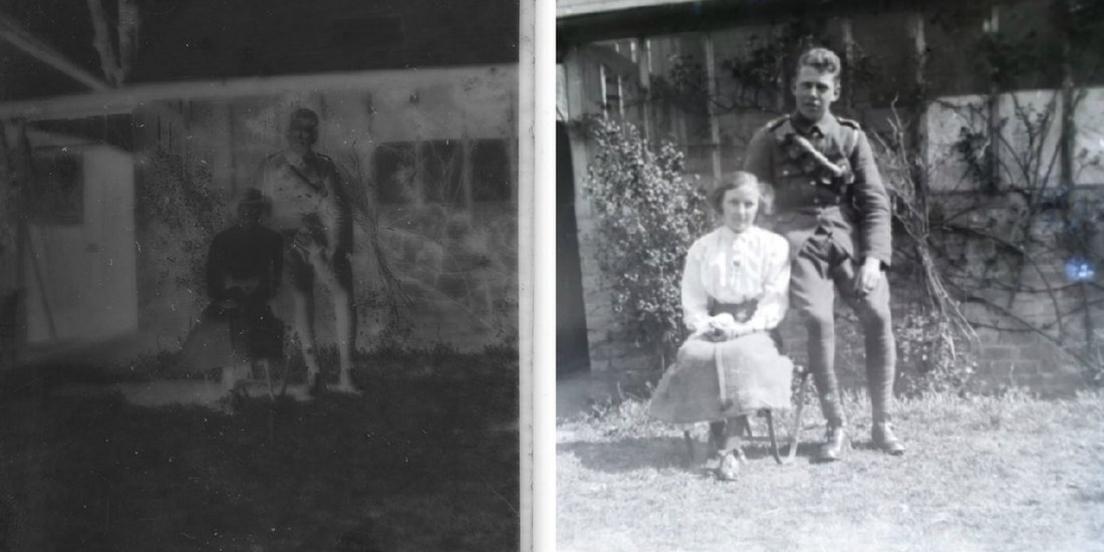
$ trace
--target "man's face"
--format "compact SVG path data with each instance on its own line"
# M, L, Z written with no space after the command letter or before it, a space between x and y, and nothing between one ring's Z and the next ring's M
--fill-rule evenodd
M793 86L793 91L798 112L806 118L812 121L818 121L829 112L830 105L839 98L840 92L835 75L818 71L815 67L801 66L796 76Z
M294 117L291 121L287 133L287 138L292 149L298 152L303 153L310 150L317 139L317 130L318 124L316 120L308 117Z

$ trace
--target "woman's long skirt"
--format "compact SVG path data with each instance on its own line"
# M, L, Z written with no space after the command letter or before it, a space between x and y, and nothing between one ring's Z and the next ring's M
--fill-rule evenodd
M659 383L649 406L649 413L652 417L671 423L688 423L722 420L764 409L788 409L791 404L792 361L780 353L773 339L765 332L756 332L727 341L714 342L698 337L687 340L679 350L676 363L669 368Z
M214 303L205 309L198 323L193 327L185 341L177 369L180 375L195 375L206 374L216 368L228 368L249 360L263 359L280 360L283 355L284 327L265 302L252 302L239 309L225 309Z

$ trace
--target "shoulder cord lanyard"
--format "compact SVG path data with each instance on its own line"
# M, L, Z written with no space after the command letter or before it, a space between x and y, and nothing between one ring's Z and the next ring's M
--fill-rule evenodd
M288 166L296 176L304 183L314 190L323 193L325 196L326 192L325 185L320 181L317 185L309 179L293 164L289 163Z

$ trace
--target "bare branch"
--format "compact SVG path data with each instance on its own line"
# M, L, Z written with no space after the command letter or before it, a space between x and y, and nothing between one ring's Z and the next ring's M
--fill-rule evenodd
M103 8L101 0L87 0L94 32L93 45L99 55L102 70L106 79L111 85L116 86L120 83L120 77L118 69L119 65L108 28L107 16Z
M129 76L135 54L134 50L140 25L140 18L137 0L118 0L118 20L113 29L101 0L87 0L93 31L93 44L99 56L102 70L107 81L114 86L121 86Z
M119 58L118 65L120 84L129 78L135 56L135 46L137 42L140 24L139 10L136 0L118 0L118 10L119 14L118 29Z

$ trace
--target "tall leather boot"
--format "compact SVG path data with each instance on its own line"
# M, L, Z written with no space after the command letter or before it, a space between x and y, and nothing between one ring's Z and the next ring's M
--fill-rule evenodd
M839 460L844 452L850 446L844 430L845 420L840 400L838 380L830 361L825 361L822 355L817 363L811 362L814 376L823 414L829 423L825 441L818 449L813 461L822 462L829 462ZM810 358L814 359L815 350L811 347Z
M892 331L888 306L884 306L881 310L872 308L864 314L863 320L865 339L867 380L871 404L873 421L871 433L873 445L877 448L892 455L902 455L906 448L894 434L890 423L892 406L896 359L894 337Z
M818 449L815 461L820 462L833 462L841 459L844 451L850 448L850 444L843 426L839 425L829 425L826 434L826 440Z
M894 435L890 422L883 420L874 422L872 429L872 440L875 447L891 455L898 456L903 455L906 449L902 442Z

